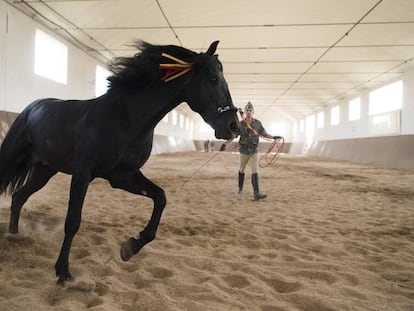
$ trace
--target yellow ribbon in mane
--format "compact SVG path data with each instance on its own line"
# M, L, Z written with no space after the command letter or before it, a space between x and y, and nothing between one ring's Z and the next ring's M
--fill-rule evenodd
M179 59L173 56L166 53L162 53L162 56L171 60L175 61L177 63L173 63L161 64L159 66L160 69L166 70L166 71L165 75L161 78L163 81L168 82L183 75L188 72L192 69L192 64L185 61Z

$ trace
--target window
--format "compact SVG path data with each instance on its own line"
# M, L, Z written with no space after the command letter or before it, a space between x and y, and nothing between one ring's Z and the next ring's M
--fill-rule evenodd
M315 115L311 115L306 117L305 122L306 134L309 136L313 136L315 128Z
M304 118L303 120L302 118L299 122L299 132L304 132L305 126Z
M177 125L177 113L174 109L172 112L172 123L174 126Z
M170 145L170 147L176 148L177 146L176 140L175 140L174 136L168 136L168 140Z
M67 84L67 64L68 50L66 46L57 40L40 30L36 30L35 45L35 65L34 72L38 75L63 84Z
M360 119L360 116L361 102L359 97L354 99L349 102L349 121L357 120Z
M184 117L181 113L179 116L179 126L182 128L184 128Z
M371 116L369 116L368 121L368 132L370 136L378 136L391 135L400 134L400 111L392 111L387 113Z
M324 128L324 112L319 112L317 115L317 128Z
M105 94L108 88L108 83L107 78L110 74L110 72L101 66L97 65L96 67L95 82L95 96L97 97L102 95Z
M402 105L403 81L398 81L373 91L369 95L369 116L397 110L400 110L402 107Z
M313 140L314 135L315 131L315 115L309 115L311 116L307 116L305 120L305 134L307 145L310 146Z
M270 134L271 135L284 136L286 132L286 125L285 123L273 122L275 123L271 123L269 132Z
M336 106L331 108L331 125L337 125L339 124L340 116L340 107L338 106Z

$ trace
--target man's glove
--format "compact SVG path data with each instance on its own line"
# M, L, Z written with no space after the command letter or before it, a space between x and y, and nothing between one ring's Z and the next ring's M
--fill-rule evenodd
M273 136L274 141L275 140L283 138L280 136Z
M220 151L225 151L226 147L225 143L224 145L223 143L220 147Z

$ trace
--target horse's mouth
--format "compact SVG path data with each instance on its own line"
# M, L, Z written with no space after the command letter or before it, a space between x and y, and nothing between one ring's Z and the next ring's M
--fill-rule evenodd
M240 135L240 132L241 126L239 121L235 122L232 122L230 125L230 129L235 136L236 137Z
M211 126L215 129L215 137L218 139L223 139L227 140L236 138L240 134L240 130L241 126L239 121L236 116L235 118L231 118L219 119Z
M215 133L215 137L218 139L224 139L226 140L233 139L239 136L240 132L240 128L238 126L238 128L234 130L230 129L230 130L224 132L218 131L216 129Z

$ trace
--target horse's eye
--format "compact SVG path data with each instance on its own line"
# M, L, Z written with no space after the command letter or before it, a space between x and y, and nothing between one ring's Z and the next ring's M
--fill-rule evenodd
M209 76L209 80L213 82L216 82L218 79L218 77L214 75L210 75L212 76Z

